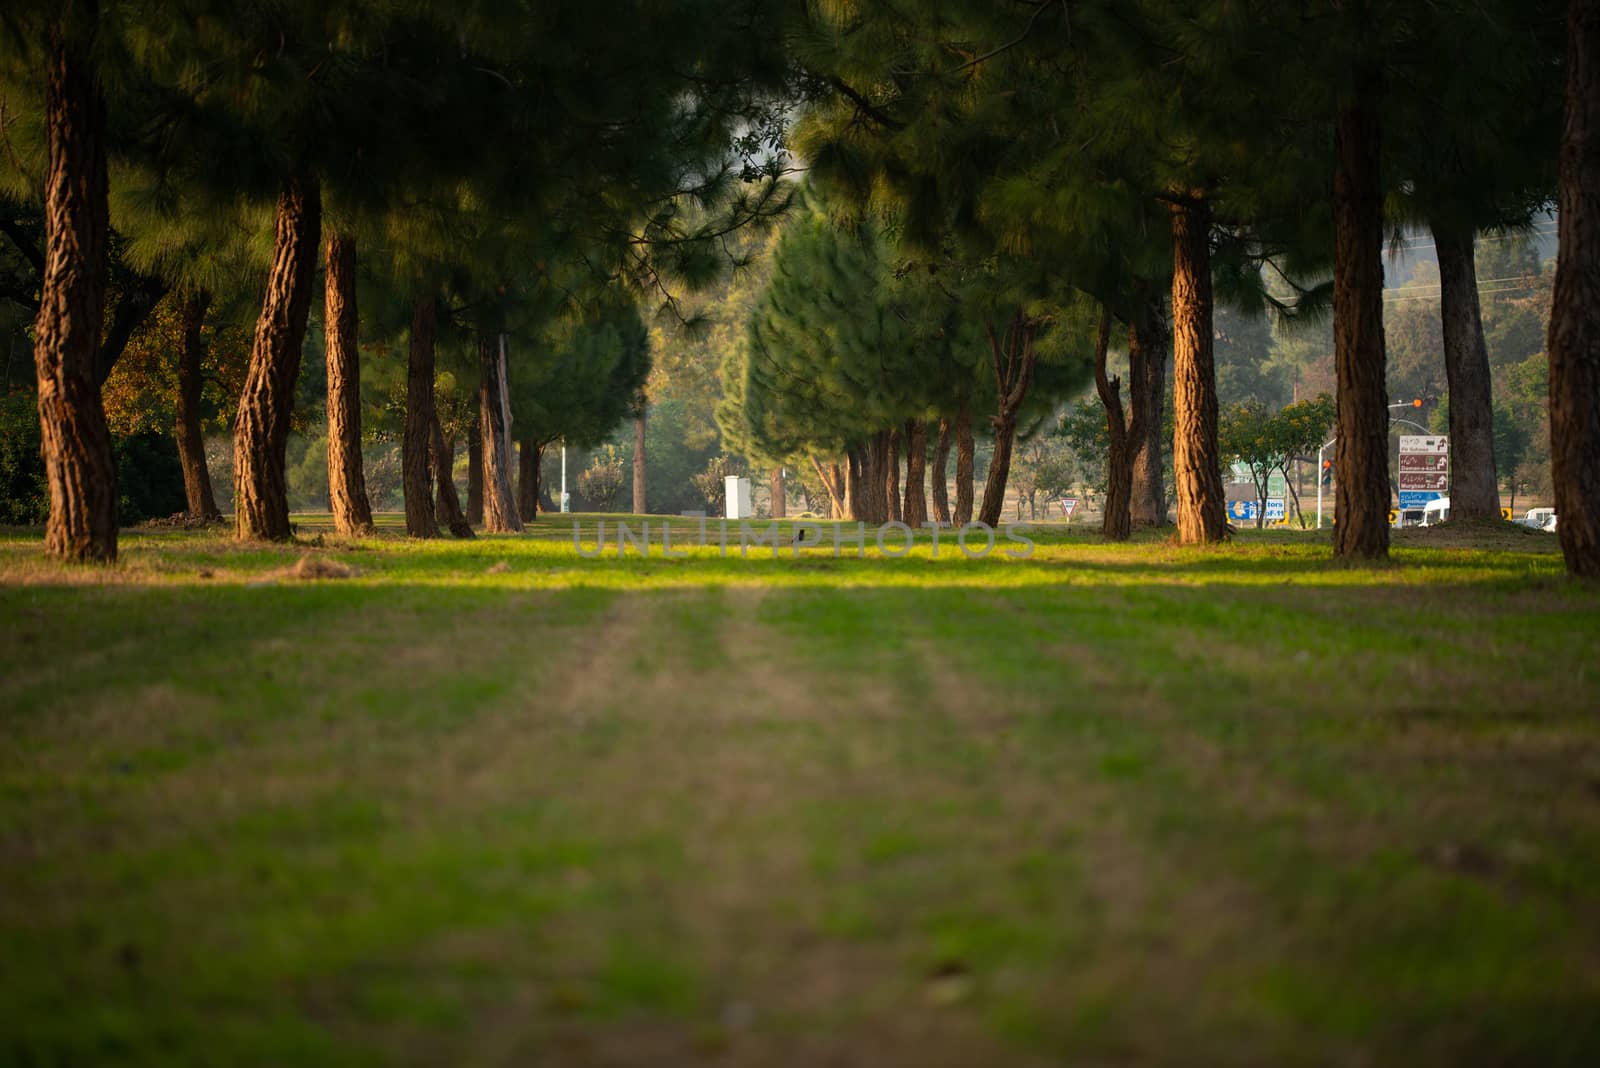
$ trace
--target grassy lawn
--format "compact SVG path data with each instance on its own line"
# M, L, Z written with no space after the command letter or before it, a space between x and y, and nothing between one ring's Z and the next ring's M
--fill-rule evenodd
M834 1065L1600 1064L1600 590L1566 582L1554 538L1514 530L1401 532L1390 568L1333 567L1326 536L1246 533L1223 550L1190 551L1152 540L1112 548L1088 533L1045 527L1032 558L968 560L922 541L910 559L800 554L580 559L562 520L542 518L538 535L412 545L392 535L344 543L305 518L299 546L240 548L213 533L124 532L123 562L107 573L45 564L36 533L0 538L0 1064ZM342 579L295 578L301 555L354 569Z

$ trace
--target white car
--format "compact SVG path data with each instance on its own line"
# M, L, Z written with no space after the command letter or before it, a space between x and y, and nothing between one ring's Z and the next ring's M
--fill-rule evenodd
M1522 519L1516 521L1521 524L1536 530L1551 532L1556 531L1556 511L1552 508L1535 508L1527 511Z
M1450 513L1450 500L1447 496L1427 502L1424 507L1422 519L1419 525L1424 528L1448 522Z

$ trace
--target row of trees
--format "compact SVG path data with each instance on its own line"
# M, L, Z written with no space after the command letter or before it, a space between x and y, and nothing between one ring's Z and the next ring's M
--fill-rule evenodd
M657 6L640 0L384 7L354 2L142 6L29 0L6 7L7 180L9 195L39 204L35 337L37 397L52 504L46 545L67 559L115 556L115 493L101 389L140 320L163 300L179 301L197 339L220 294L254 289L258 311L233 423L236 526L240 537L285 537L284 455L315 281L322 279L330 499L341 530L370 524L361 478L360 337L403 338L407 356L402 446L408 532L436 535L447 466L435 391L440 349L455 348L474 372L486 526L520 526L510 467L518 436L535 469L558 391L594 369L586 357L552 371L575 323L610 339L590 390L629 406L642 445L645 376L620 303L706 280L727 264L730 234L783 209L777 146L790 107L802 107L791 140L811 169L815 193L780 245L728 398L723 428L759 461L810 458L842 510L868 518L923 514L920 472L899 492L898 452L920 463L923 437L963 445L962 412L994 436L994 457L978 517L997 519L1016 434L1090 375L1107 418L1111 537L1158 501L1166 353L1172 350L1172 455L1179 538L1202 543L1225 537L1214 345L1219 308L1332 314L1338 442L1336 555L1369 559L1387 554L1389 483L1382 255L1385 234L1426 228L1437 250L1457 515L1495 514L1494 418L1472 251L1476 232L1524 225L1558 194L1562 237L1548 347L1553 479L1570 568L1600 571L1600 511L1588 482L1600 444L1589 318L1590 237L1593 3L1445 0L1420 7L1359 0L1203 0L815 5L766 0ZM1126 339L1127 382L1106 362Z
M485 526L520 528L511 472L514 424L531 459L553 435L586 436L607 414L559 395L623 396L635 405L649 365L639 301L709 277L723 263L720 235L782 208L774 173L757 165L786 93L776 11L766 4L559 3L381 7L360 3L134 5L75 0L7 6L3 29L19 46L4 53L8 196L38 206L42 232L13 234L19 248L37 248L34 327L37 399L51 499L46 548L67 560L111 560L116 554L115 482L101 390L129 336L161 301L177 302L196 351L218 294L255 290L258 312L232 420L236 529L241 538L288 536L284 459L315 285L322 281L330 503L341 532L371 528L362 475L361 336L399 340L407 353L401 438L408 533L429 537L460 510L454 498L435 390L441 348L464 352L476 383ZM180 394L201 382L185 354ZM199 486L196 510L216 511Z
M1562 74L1568 78L1562 199L1562 264L1568 275L1583 261L1583 144L1590 4L1517 1L1400 5L1334 0L1295 5L1207 0L992 5L975 1L919 9L873 2L808 9L796 50L821 91L795 137L815 176L858 219L876 215L893 234L895 277L928 274L956 293L979 270L1003 279L1019 311L1011 321L1026 338L1081 314L1081 300L1101 310L1096 354L1106 351L1116 321L1128 330L1129 382L1096 373L1112 445L1112 494L1133 483L1125 468L1157 431L1158 358L1166 355L1162 296L1170 298L1178 535L1189 543L1225 537L1214 352L1218 306L1333 316L1336 379L1337 555L1369 559L1387 555L1389 490L1382 254L1386 235L1425 229L1437 249L1457 515L1495 516L1498 506L1491 392L1473 257L1477 232L1526 226L1556 193ZM1563 291L1559 270L1548 350L1558 506L1578 516L1564 544L1573 571L1596 571L1593 495L1582 492L1581 470L1593 469L1596 397L1570 339L1584 337L1577 290ZM970 306L964 320L1005 350L1004 331Z

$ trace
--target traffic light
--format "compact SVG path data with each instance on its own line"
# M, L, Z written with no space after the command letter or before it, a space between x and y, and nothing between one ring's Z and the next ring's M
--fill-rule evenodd
M1423 401L1419 398L1413 400L1412 405L1414 408L1419 409L1423 406Z
M1332 472L1333 465L1331 461L1324 460L1321 475L1322 484L1325 488L1331 486Z

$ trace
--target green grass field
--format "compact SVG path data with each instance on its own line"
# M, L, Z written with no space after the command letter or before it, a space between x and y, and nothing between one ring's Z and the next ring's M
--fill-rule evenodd
M1225 549L1196 551L1045 527L1032 559L932 557L925 541L908 560L800 555L581 560L561 519L541 519L537 535L415 545L390 535L343 543L305 519L299 546L241 548L215 533L124 532L122 563L107 572L46 564L35 532L0 536L0 1062L7 1064L298 1065L1593 1065L1600 1059L1600 590L1567 582L1554 538L1516 530L1401 532L1389 568L1334 567L1326 536L1246 533ZM343 579L294 577L302 555L354 569Z

